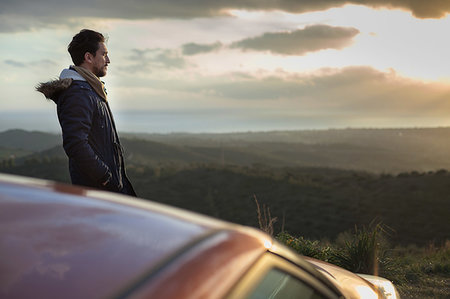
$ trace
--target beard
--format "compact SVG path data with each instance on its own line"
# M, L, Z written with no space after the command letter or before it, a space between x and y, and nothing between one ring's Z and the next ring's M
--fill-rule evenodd
M99 67L94 66L93 71L94 75L95 75L100 78L101 77L105 76L106 74L106 64L105 66Z

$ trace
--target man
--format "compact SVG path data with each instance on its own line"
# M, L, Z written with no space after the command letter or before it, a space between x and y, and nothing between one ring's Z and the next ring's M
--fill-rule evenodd
M99 78L105 76L110 62L104 36L100 33L88 29L84 29L74 36L68 47L74 66L61 72L60 79L40 84L36 89L57 104L57 112L62 131L64 149L69 159L69 168L72 184L87 186L135 196L135 192L126 175L122 150L111 111L108 104L106 92L103 83Z

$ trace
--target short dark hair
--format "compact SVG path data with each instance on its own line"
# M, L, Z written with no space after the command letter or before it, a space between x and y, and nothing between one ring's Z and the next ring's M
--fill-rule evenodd
M86 29L82 29L79 33L74 36L71 42L68 47L68 51L70 54L73 62L77 67L83 63L85 53L88 52L95 55L99 47L99 42L105 42L105 37L100 33L92 30Z

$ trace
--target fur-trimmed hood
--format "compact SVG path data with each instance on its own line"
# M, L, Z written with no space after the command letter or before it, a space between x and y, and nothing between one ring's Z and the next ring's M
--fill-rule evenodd
M36 88L37 91L43 93L46 98L52 100L57 103L59 94L67 89L72 84L73 80L86 81L83 77L74 70L70 68L68 69L64 69L61 73L58 79L46 82L42 82L37 85Z

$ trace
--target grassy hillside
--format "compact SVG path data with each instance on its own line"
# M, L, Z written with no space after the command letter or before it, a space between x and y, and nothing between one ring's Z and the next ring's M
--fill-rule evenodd
M392 229L393 239L400 244L425 244L431 241L441 242L450 238L450 224L448 219L450 208L450 175L446 172L423 174L414 173L395 176L378 176L365 173L300 168L274 169L263 167L227 167L195 166L190 168L182 169L163 167L154 169L138 168L130 168L130 175L135 183L138 191L143 197L197 211L231 221L249 225L256 226L254 195L263 203L270 207L273 216L280 219L274 228L280 230L284 218L284 229L294 234L312 238L335 238L339 233L353 228L355 224L367 224L374 219L380 220Z
M27 156L31 154L33 152L25 150L17 149L6 148L0 147L0 161L2 160L19 157Z
M405 247L399 246L392 247L386 242L382 223L368 227L358 227L351 231L341 234L336 242L326 242L306 239L302 237L294 237L287 233L281 233L276 236L279 241L303 255L326 261L344 268L355 273L362 273L381 276L392 281L399 291L401 298L450 298L450 240L438 247L431 245L424 247L409 246Z
M184 208L245 225L257 226L254 197L256 195L260 202L270 207L272 215L278 219L274 229L279 232L284 222L284 230L294 234L316 239L335 239L340 232L352 229L356 225L366 225L375 218L392 228L392 240L398 244L416 244L423 245L432 242L443 242L450 237L450 223L448 219L450 208L450 174L445 171L426 173L404 173L396 176L386 175L377 175L361 172L336 170L321 168L273 168L260 165L249 167L204 164L178 165L173 163L157 166L147 166L137 165L128 161L128 173L140 197ZM45 157L41 159L35 157L20 165L0 167L0 172L10 173L69 182L67 163L65 159Z

